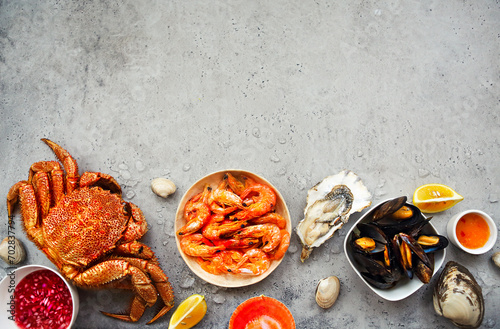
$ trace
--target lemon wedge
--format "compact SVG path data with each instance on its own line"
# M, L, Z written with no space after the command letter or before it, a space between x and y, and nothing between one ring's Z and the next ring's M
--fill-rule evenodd
M413 195L413 204L419 208L423 213L437 213L449 209L465 198L448 186L441 184L425 184L416 189Z
M168 329L186 329L191 328L201 321L205 315L207 310L207 305L204 296L198 294L194 294L183 301L178 307L173 314L170 320Z

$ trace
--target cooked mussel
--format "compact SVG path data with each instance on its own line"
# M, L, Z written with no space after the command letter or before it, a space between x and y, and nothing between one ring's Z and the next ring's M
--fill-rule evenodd
M403 207L407 207L411 209L411 217L407 217L403 220L393 220L391 217L392 213L381 219L374 223L384 231L387 236L392 236L401 232L411 235L415 235L428 223L430 219L425 217L418 208L412 205L407 204Z
M396 198L388 201L381 204L373 211L372 220L374 222L376 222L392 214L401 208L405 204L407 200L407 196L401 196L403 197Z
M446 237L439 235L432 235L434 236L426 235L421 235L417 237L417 241L420 246L421 246L425 253L431 253L436 251L441 250L447 247L449 243L448 239Z

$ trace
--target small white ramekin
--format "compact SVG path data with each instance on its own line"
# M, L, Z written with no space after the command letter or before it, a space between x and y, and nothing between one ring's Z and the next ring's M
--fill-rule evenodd
M57 270L41 265L28 265L20 267L11 270L7 269L7 275L0 283L0 305L3 305L0 308L0 327L6 329L16 329L18 328L14 321L8 318L12 316L11 311L9 306L14 293L13 290L18 283L26 276L31 273L40 270L49 270L57 274L65 283L70 292L73 304L73 309L72 318L68 328L72 328L77 317L79 309L79 297L77 289L64 278Z
M497 228L495 223L491 217L487 214L482 211L478 210L468 210L457 214L450 219L447 225L447 232L448 238L455 246L464 251L470 254L478 255L483 254L487 252L495 245L497 238ZM472 249L464 247L458 240L456 233L456 227L459 220L465 215L470 213L473 213L478 215L484 219L487 223L489 227L490 231L490 236L488 240L484 246L476 249Z

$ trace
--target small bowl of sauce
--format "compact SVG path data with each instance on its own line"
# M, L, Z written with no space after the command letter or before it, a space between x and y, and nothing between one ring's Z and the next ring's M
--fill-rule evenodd
M448 239L457 247L471 254L482 254L487 252L494 246L497 239L497 229L494 221L489 215L479 210L467 210L452 217L448 223L447 228Z

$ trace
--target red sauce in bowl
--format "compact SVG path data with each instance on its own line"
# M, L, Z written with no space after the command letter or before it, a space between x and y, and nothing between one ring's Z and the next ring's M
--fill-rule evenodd
M473 213L468 213L463 216L458 222L456 228L456 232L457 238L460 244L466 248L471 249L477 249L483 247L487 242L490 236L490 229L488 224L484 218L477 214Z
M73 305L70 292L64 281L55 273L49 270L40 270L31 273L24 277L17 285L14 292L15 310L15 321L19 328L55 328L60 329L67 328L71 321L73 309Z

